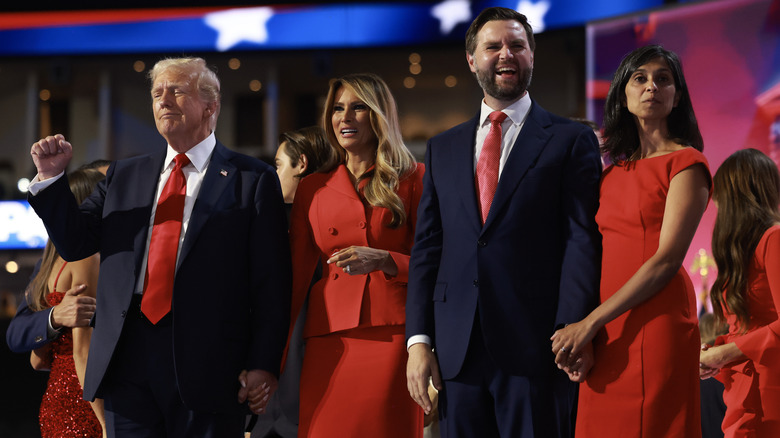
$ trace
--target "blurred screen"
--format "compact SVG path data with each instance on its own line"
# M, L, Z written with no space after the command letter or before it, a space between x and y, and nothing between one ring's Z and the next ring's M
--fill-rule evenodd
M0 250L5 249L40 249L44 248L48 238L46 230L41 220L30 206L27 201L21 200L15 200L11 201L0 201Z

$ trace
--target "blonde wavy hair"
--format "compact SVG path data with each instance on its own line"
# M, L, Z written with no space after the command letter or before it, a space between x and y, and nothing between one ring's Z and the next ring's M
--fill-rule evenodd
M347 88L370 109L370 121L372 129L378 141L374 170L361 175L356 182L356 190L363 179L369 179L363 190L363 194L370 205L390 209L393 218L388 226L396 229L406 221L406 214L403 203L397 192L400 180L414 171L417 165L415 158L403 142L398 117L397 105L386 83L378 75L367 73L360 73L347 75L331 81L323 114L322 124L334 153L330 161L324 166L323 171L328 172L346 161L346 152L340 145L331 123L337 91L343 87Z

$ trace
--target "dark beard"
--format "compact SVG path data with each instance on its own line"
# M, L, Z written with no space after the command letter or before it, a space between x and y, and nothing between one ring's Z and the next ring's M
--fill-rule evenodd
M508 88L499 86L496 82L496 78L493 70L477 71L475 74L477 81L486 94L498 100L506 101L515 100L523 96L530 84L532 76L532 68L520 68L518 71L519 75L519 79L515 85Z

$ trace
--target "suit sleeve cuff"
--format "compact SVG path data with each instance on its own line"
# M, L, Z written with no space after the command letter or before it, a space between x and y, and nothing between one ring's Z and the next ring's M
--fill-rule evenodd
M53 308L51 308L48 316L47 331L48 339L52 339L55 338L61 334L61 332L62 328L58 329L53 328L52 320Z
M48 187L59 179L64 175L64 171L59 174L51 178L44 180L40 180L37 174L30 183L28 187L28 192L33 196L37 195L41 191Z

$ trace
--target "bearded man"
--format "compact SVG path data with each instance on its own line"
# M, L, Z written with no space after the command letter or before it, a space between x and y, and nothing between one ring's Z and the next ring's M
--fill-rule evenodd
M408 390L428 414L433 408L427 392L429 381L440 391L438 406L443 437L573 437L576 383L584 378L592 363L592 351L586 350L573 367L559 371L549 350L550 337L557 328L584 317L597 304L600 264L600 238L595 221L601 167L597 140L590 127L550 114L532 100L527 90L532 76L535 44L531 27L523 15L507 8L487 8L473 21L466 35L466 59L485 95L479 112L474 118L428 140L424 187L419 207L415 242L411 255L407 302Z

